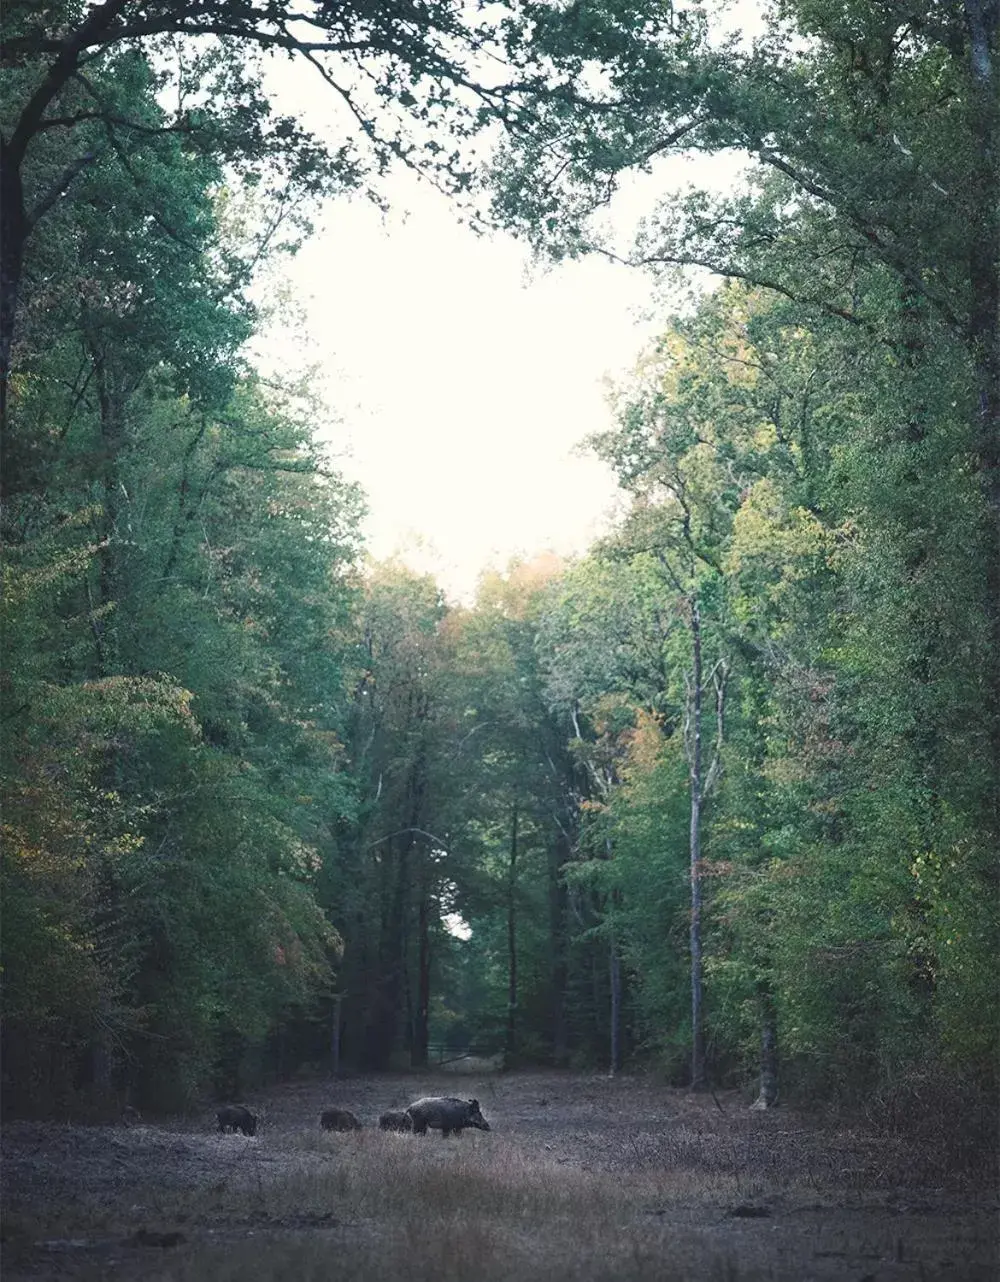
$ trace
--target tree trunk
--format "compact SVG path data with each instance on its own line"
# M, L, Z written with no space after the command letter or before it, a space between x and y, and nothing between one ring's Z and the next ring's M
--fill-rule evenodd
M689 766L691 799L690 822L690 872L691 894L690 939L692 1043L691 1090L702 1090L706 1087L704 1058L702 955L701 925L702 891L700 860L700 835L702 792L702 754L701 731L702 705L702 663L700 613L697 600L692 598L690 603L693 650L693 671L692 728Z
M87 337L98 396L101 435L103 531L98 557L98 601L93 604L91 625L95 641L95 670L100 678L118 676L122 672L119 607L125 596L122 581L122 524L125 518L121 501L124 488L121 472L126 433L126 397L119 375L107 361L97 338ZM94 918L98 933L104 940L101 950L103 975L97 1003L98 1015L90 1051L93 1088L101 1099L110 1100L118 1055L113 1029L117 1021L114 1012L115 998L121 996L121 950L131 942L121 938L121 883L113 858L100 855ZM101 773L105 787L110 794L128 795L132 781L125 776L122 758L118 752L109 752ZM154 957L146 955L145 965L155 965Z
M110 30L129 0L105 0L93 6L77 30L66 37L13 127L6 142L0 138L0 437L7 438L8 390L25 248L32 226L43 210L50 207L66 187L66 181L60 181L42 202L42 210L36 207L29 216L24 203L22 169L29 146L38 133L49 106L78 69L83 52Z
M408 927L411 904L411 878L410 867L413 844L412 834L404 833L400 839L388 943L390 961L386 987L388 1027L385 1048L385 1066L389 1065L391 1055L404 1048L411 1039L408 1005Z
M7 420L9 383L12 366L12 354L27 227L19 166L11 162L8 148L0 137L0 452L0 481L4 486L4 494L10 475L10 443Z
M570 852L568 838L561 832L550 848L549 861L550 952L551 958L551 1040L553 1063L559 1067L566 1063L568 1053L565 1002L568 973L566 953L566 914L567 892L561 871L563 864L569 861Z
M612 929L609 944L610 990L610 1076L614 1076L621 1069L621 976L620 961L616 932Z
M991 827L1000 824L1000 81L1000 6L987 0L965 0L964 8L970 39L970 69L974 90L969 99L969 128L975 143L972 185L975 212L968 235L970 296L969 338L977 379L978 403L977 450L988 519L986 602L993 644L985 705L990 741L993 788L989 803Z
M393 1052L399 1048L400 1017L405 1009L406 1019L402 1030L412 1058L414 1024L410 983L410 930L414 889L413 862L416 843L416 831L421 823L426 784L425 749L420 745L411 768L409 784L408 825L400 835L395 886L389 927L388 950L390 961L386 981L387 1015L390 1025L384 1050L386 1065ZM422 700L414 715L419 722L424 722L427 710L426 705Z
M431 950L429 926L431 905L426 865L421 889L418 913L418 983L417 1000L411 1048L411 1067L426 1067L428 1060Z
M93 365L100 413L101 451L103 462L102 495L104 538L99 549L100 619L94 621L100 676L120 675L121 667L118 608L123 596L122 577L123 527L126 516L122 503L124 488L122 476L122 458L125 446L125 397L116 385L115 371L109 367L99 339L90 338L88 342Z
M516 930L517 859L518 855L518 806L515 800L512 813L507 892L508 993L505 1063L509 1069L517 1062L517 1014L518 988Z
M401 883L395 842L386 842L386 855L380 868L378 948L370 972L367 1000L365 1004L365 1067L379 1071L388 1067L395 1041L400 987L399 926Z
M339 1076L340 1069L341 1035L341 1017L342 995L336 995L333 1000L333 1006L331 1024L331 1072L334 1077Z
M610 1060L609 1075L613 1076L621 1069L621 972L617 933L613 923L609 935L610 1024ZM615 913L620 900L620 893L612 888L607 898L605 912ZM605 857L610 862L613 857L613 847L610 838L605 838Z
M758 985L761 1029L760 1058L760 1087L757 1099L751 1107L756 1110L765 1110L774 1107L778 1103L779 1089L777 1042L777 1020L773 996L769 983L763 979Z

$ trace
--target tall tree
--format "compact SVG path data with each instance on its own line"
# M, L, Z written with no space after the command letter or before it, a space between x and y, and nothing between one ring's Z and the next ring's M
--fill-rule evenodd
M548 972L539 999L547 1005L542 1032L548 1053L556 1062L565 1062L573 1035L566 997L569 977L568 900L565 869L577 851L579 773L567 746L567 721L549 707L544 694L544 676L536 643L547 597L563 568L556 558L541 556L533 560L512 565L506 575L484 575L473 616L466 621L463 650L469 675L468 704L472 717L470 748L486 766L497 788L495 799L505 829L514 805L518 813L517 847L507 846L512 860L506 865L506 904L524 903L527 897L511 875L540 860L547 904L545 928ZM528 1035L527 1020L522 1018L515 1040L518 1055ZM524 970L522 966L518 1012L526 1013ZM507 936L508 982L511 974L510 940ZM526 913L520 923L527 930Z
M414 1065L427 1063L431 950L442 928L442 899L450 841L442 780L447 742L443 719L439 630L447 608L435 583L391 562L375 568L368 581L362 619L363 643L356 679L348 750L359 787L357 822L347 841L330 909L345 939L344 1002L348 1053L358 1062L385 1069L403 1050ZM356 883L349 891L343 881Z
M73 199L59 202L36 231L24 296L26 350L17 407L5 437L3 527L9 584L3 781L15 830L3 880L21 907L22 932L10 938L11 974L23 975L18 953L54 930L92 958L90 998L73 1013L55 993L40 993L35 1016L17 981L9 989L3 1017L14 1062L26 1066L10 1096L22 1104L35 1072L49 1081L39 1098L68 1097L67 1077L89 1078L97 1096L134 1090L155 1105L181 1101L210 1077L226 1045L263 1045L294 1009L307 1007L328 978L337 943L313 896L327 818L350 808L340 753L342 632L348 615L359 504L353 488L342 483L313 444L309 409L291 392L241 378L236 350L249 332L247 310L236 297L213 193L222 172L213 159L186 152L173 135L152 130L138 133L131 152L108 147L79 173ZM123 52L116 63L115 100L136 119L158 119L155 78L143 58ZM38 769L53 773L52 814L62 816L62 832L42 822ZM53 127L48 163L66 159ZM58 1067L54 1047L73 1047ZM221 925L212 906L230 904Z
M603 248L594 219L626 169L651 169L668 153L736 151L753 162L744 185L729 195L692 191L667 199L647 218L630 260L660 268L699 266L773 291L841 321L857 334L870 333L911 367L929 352L950 345L961 385L953 447L974 460L980 498L975 559L985 570L969 611L988 621L992 641L979 657L989 688L979 718L993 781L981 796L983 841L995 844L1000 806L1000 544L1000 318L1000 234L998 230L1000 10L977 0L949 5L837 5L794 0L767 13L765 33L750 48L740 39L718 40L698 10L676 13L670 29L631 22L617 54L608 55L600 108L548 103L497 170L499 214L556 253ZM603 32L622 16L614 2L554 13L548 32L553 42L572 40L585 15L588 28ZM922 313L918 348L914 346L914 313ZM887 459L894 448L890 438L878 444Z

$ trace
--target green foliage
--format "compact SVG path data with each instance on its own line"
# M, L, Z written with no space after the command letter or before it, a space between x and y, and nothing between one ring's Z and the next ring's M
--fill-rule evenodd
M615 792L609 806L610 839L614 848L613 874L619 900L609 916L622 945L623 959L633 980L636 1026L634 1038L638 1052L659 1061L667 1072L686 1081L684 1065L690 1041L690 998L688 985L687 932L689 917L688 855L689 802L686 765L677 735L664 740L660 724L641 717L629 744L620 787Z
M755 1057L765 1002L778 1024L788 1083L803 1090L855 1094L915 1070L924 1054L990 1082L999 1021L995 1001L977 981L997 940L995 865L982 858L991 844L990 716L981 695L991 660L982 548L982 491L968 466L970 377L948 336L925 309L901 311L905 345L894 356L814 312L728 285L672 329L619 398L620 428L597 442L635 499L617 546L667 567L657 606L695 584L709 595L717 641L733 659L727 702L723 786L709 807L702 865L708 914L706 962L710 1040L716 1071L744 1073ZM649 773L652 795L620 767L609 778L616 881L623 898L616 912L642 1001L656 1000L669 1027L683 1027L684 931L675 932L671 950L640 928L627 864L634 831L644 834L643 865L663 892L678 884L684 784ZM683 630L663 635L664 702L650 712L679 706ZM643 817L650 801L674 810L673 873L663 862ZM600 687L646 702L644 681L609 679L609 650L589 705L601 707ZM956 966L961 952L968 988L959 996Z
M215 213L220 159L187 147L182 134L163 130L157 77L141 56L119 49L67 88L59 106L69 113L108 93L114 112L145 123L125 146L89 117L74 126L96 146L75 190L37 229L23 286L22 362L5 454L4 901L5 1026L11 1107L69 1107L75 1086L90 1085L97 1108L130 1093L155 1107L185 1103L204 1086L233 1038L258 1045L329 987L340 942L315 897L319 875L332 850L331 829L354 805L343 757L344 665L353 606L359 496L330 469L313 442L313 406L292 391L266 388L243 372L237 354L251 315L239 297L245 274L228 252ZM38 192L67 155L63 133L47 129L29 175Z

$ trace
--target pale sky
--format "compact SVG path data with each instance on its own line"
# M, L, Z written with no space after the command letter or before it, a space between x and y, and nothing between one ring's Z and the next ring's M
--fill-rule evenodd
M482 239L461 226L447 200L405 172L394 177L388 189L393 211L386 219L363 199L331 201L299 256L281 270L304 316L308 345L280 331L267 339L272 358L320 363L332 419L320 432L338 452L342 469L365 489L370 510L366 531L369 550L377 559L399 552L415 569L432 571L451 598L470 598L481 570L534 552L582 553L604 528L618 492L606 467L575 449L585 436L612 425L605 379L627 371L664 322L650 319L652 290L649 278L632 269L593 258L544 271L531 268L526 248L501 233ZM283 62L275 93L281 109L301 114L314 127L329 116L329 90ZM670 179L728 186L737 168L733 160L671 161ZM652 193L647 189L628 215L648 211Z
M482 568L537 551L582 552L600 531L617 490L606 467L574 450L586 435L611 425L603 376L626 369L655 328L634 315L649 298L649 282L637 273L595 259L527 277L525 251L507 237L480 239L459 225L445 202L430 191L410 188L410 218L393 213L384 223L377 211L360 201L334 205L288 272L313 350L306 355L323 363L326 399L341 421L322 433L344 454L342 468L363 484L370 508L367 530L370 550L377 558L399 551L416 568L433 570L450 595L469 595Z

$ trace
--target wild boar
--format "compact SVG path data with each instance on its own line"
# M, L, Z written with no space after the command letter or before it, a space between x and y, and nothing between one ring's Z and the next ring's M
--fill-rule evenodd
M428 1128L441 1129L443 1139L453 1132L460 1133L464 1128L471 1127L486 1131L491 1129L482 1114L477 1099L466 1100L450 1097L427 1097L418 1100L408 1106L406 1112L410 1117L414 1133L424 1135Z
M231 1132L241 1131L246 1136L254 1136L256 1132L257 1118L243 1105L227 1105L220 1109L217 1115L220 1132L233 1131Z
M322 1129L343 1132L362 1129L362 1124L350 1111L335 1108L323 1111L320 1118Z
M406 1111L388 1110L379 1117L379 1126L382 1131L411 1131L413 1126L412 1118Z

